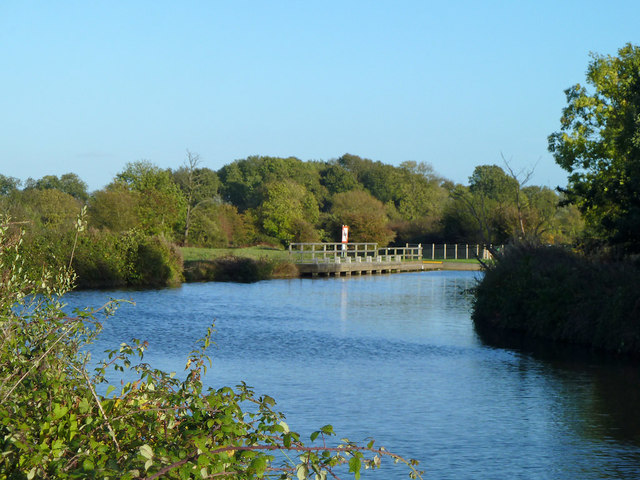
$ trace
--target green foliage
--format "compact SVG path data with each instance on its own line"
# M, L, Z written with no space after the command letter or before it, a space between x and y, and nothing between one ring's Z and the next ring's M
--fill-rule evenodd
M30 189L15 193L10 211L13 218L30 222L29 232L34 235L43 233L56 234L72 229L77 215L81 208L81 202L68 194L56 189L46 189L42 190Z
M414 222L423 222L427 219L435 220L441 217L443 207L448 193L440 185L441 179L434 174L432 166L424 163L404 162L400 165L400 183L394 201L398 212L403 220Z
M178 248L161 237L155 236L142 236L131 246L129 251L133 253L133 257L130 263L134 273L129 279L129 284L135 286L149 286L153 287L170 286L176 286L180 284L182 280L182 259Z
M189 262L186 266L184 275L187 281L216 281L231 282L250 283L273 278L273 273L277 263L265 257L257 259L232 255L227 255L207 261L199 261Z
M231 205L211 202L199 204L192 212L189 238L191 243L198 246L211 248L247 245L251 240L253 236L251 223L246 221L245 216L238 213L237 208Z
M450 196L451 201L444 207L443 222L445 239L488 244L499 244L523 240L541 242L546 244L575 242L581 232L582 226L580 215L575 209L560 206L561 198L551 188L521 185L517 178L504 172L501 167L494 165L477 166L469 180L469 188L459 185L451 187Z
M496 165L483 165L475 167L473 173L469 179L469 189L471 193L481 195L499 202L507 202L512 201L519 186L517 180L506 174L502 168Z
M236 206L241 213L250 208L258 208L263 201L265 193L264 186L274 182L291 181L303 186L316 197L316 203L322 204L325 190L320 183L320 175L319 170L315 164L308 162L304 162L294 157L285 158L253 156L246 159L236 161L224 167L217 172L222 183L221 190L223 200Z
M499 244L507 242L513 236L515 224L511 215L514 211L513 204L503 203L486 195L482 191L474 193L470 188L457 184L451 191L451 201L445 208L443 221L445 237L457 241L466 241L470 243L491 244Z
M88 219L89 225L95 228L108 230L112 232L124 232L140 226L140 220L138 215L140 199L141 194L121 184L115 183L104 189L93 193L89 201Z
M567 100L561 120L561 130L549 136L549 148L558 164L570 173L568 187L564 191L568 200L578 206L584 215L592 236L603 239L610 243L622 245L629 252L640 252L638 237L640 226L640 47L628 44L619 50L617 56L602 56L593 54L588 68L586 81L590 89L577 84L565 91Z
M358 189L360 186L354 175L339 164L329 163L321 171L321 183L327 190L330 195L332 195Z
M346 154L338 159L338 164L342 166L353 174L360 184L361 183L368 192L383 203L393 202L396 197L396 190L399 184L398 178L399 173L395 167L378 161L376 162L353 155Z
M63 269L68 265L67 260L73 255L72 266L75 272L75 285L79 288L148 287L178 286L182 280L182 258L179 249L162 238L148 236L138 230L116 233L105 231L91 230L77 237L74 231L69 228L63 233L41 233L24 237L23 242L25 250L29 252L23 262L26 274L33 277L43 269Z
M189 178L190 173L188 167L183 166L171 173L174 181L182 191L186 199L191 195L191 203L193 207L204 201L219 199L219 189L221 184L216 172L208 168L194 168Z
M328 478L347 468L358 479L363 468L376 468L384 455L407 463L412 477L420 476L411 462L372 445L359 446L345 439L336 445L329 445L334 430L327 425L312 435L322 444L304 444L297 433L290 430L271 397L257 395L244 383L235 388L204 389L202 379L210 362L206 354L213 332L211 328L188 357L183 380L141 362L146 344L137 339L106 352L106 359L98 363L94 371L89 371L87 348L103 328L97 317L113 313L115 305L110 303L97 310L77 310L70 316L64 309L63 296L73 284L73 273L66 269L53 271L44 267L36 282L23 276L20 233L11 234L7 222L0 223L0 452L0 479L54 478L59 479L96 478L148 479L161 478L184 479L222 477L238 479L271 478ZM104 390L107 373L111 370L128 373L138 380ZM276 459L277 452L285 452L282 466Z
M99 288L120 286L135 287L153 287L176 286L182 282L182 258L178 248L159 237L148 236L137 230L117 234L106 232L91 232L87 235L80 237L72 265L77 273L77 280L79 288Z
M6 196L15 191L20 187L21 181L14 177L10 177L0 174L0 196Z
M277 238L286 244L296 241L318 241L318 236L313 227L319 218L319 208L314 196L303 186L291 180L271 182L265 188L265 198L258 212L261 225L267 235Z
M139 193L137 205L137 216L143 231L149 235L161 235L171 239L175 236L180 236L185 219L186 211L186 200L180 189L173 180L169 171L163 170L147 161L140 161L129 163L123 171L116 176L116 183L120 183L120 186Z
M89 196L87 192L87 184L83 181L74 173L67 173L59 177L52 175L47 175L38 180L34 180L30 178L25 182L25 189L32 189L43 190L54 189L65 193L83 202L86 202Z
M349 241L354 242L374 242L383 247L393 240L395 233L390 229L389 220L383 204L367 192L361 191L352 191L337 194L332 198L331 219L329 230L339 234L341 224L350 226Z
M640 324L638 320L638 292L640 288L640 267L631 263L610 263L587 258L557 247L534 247L521 245L508 247L498 261L490 265L475 289L475 301L472 317L479 332L499 334L511 331L524 333L528 338L540 338L575 343L617 352L640 354Z
M201 206L212 203L220 203L218 192L220 182L215 172L209 169L197 168L200 161L200 156L187 150L187 160L181 168L172 174L174 180L181 190L186 203L185 222L183 238L183 245L188 245L190 240L190 233L194 210Z

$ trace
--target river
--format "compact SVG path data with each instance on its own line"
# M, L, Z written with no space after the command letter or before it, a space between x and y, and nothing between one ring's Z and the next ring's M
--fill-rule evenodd
M93 348L94 355L136 337L150 342L145 361L165 370L181 373L189 351L213 321L217 330L210 354L214 361L205 382L215 388L244 381L258 392L275 398L290 427L307 437L309 433L330 422L339 436L359 441L371 436L391 451L420 460L427 479L573 479L640 478L640 370L636 364L591 355L497 347L485 344L475 333L470 317L471 298L465 291L474 285L475 272L427 272L345 278L274 280L251 284L217 283L184 284L181 288L144 291L87 291L71 293L67 300L72 306L101 305L110 297L132 299L136 305L123 304L113 318L108 320L100 340ZM407 478L407 471L399 465L387 465L380 471L366 473L363 478L388 479Z

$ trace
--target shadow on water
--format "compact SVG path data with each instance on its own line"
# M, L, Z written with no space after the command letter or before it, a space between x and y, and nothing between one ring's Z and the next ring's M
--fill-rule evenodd
M560 384L566 387L569 398L581 398L579 404L574 406L578 414L585 420L574 424L578 426L578 433L586 439L612 440L635 447L640 446L640 416L638 410L640 403L640 359L621 356L576 345L539 339L532 339L519 332L507 332L485 331L476 327L475 330L480 340L487 346L514 351L523 359L531 359L542 364L547 372L555 377ZM570 395L580 388L587 395Z

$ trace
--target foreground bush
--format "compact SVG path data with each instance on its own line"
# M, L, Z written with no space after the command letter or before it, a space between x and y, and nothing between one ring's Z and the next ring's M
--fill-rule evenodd
M615 352L640 354L640 268L630 262L608 263L589 259L556 247L538 247L514 246L507 249L497 262L489 266L477 286L472 318L479 332L520 332L527 336L575 343Z
M256 478L337 478L341 471L351 471L357 479L362 469L379 467L381 457L388 456L408 464L412 478L419 476L414 464L373 445L359 446L345 439L333 447L324 442L334 433L332 427L327 425L311 435L312 442L317 438L322 443L305 445L297 433L290 431L281 414L273 410L275 402L268 396L257 397L248 386L203 390L202 377L209 361L205 353L211 337L211 328L187 360L185 380L143 364L133 365L134 358L142 359L145 343L135 340L110 352L94 371L88 371L87 345L99 334L102 327L96 316L109 316L115 307L111 303L98 310L78 310L71 317L64 312L63 295L73 286L74 272L64 267L54 271L44 268L37 280L24 275L20 235L8 235L6 225L0 223L0 479L75 479L94 478L145 479L168 478L182 479L211 478L251 479ZM109 369L128 372L138 380L121 385L117 393L112 385L105 389L105 375Z

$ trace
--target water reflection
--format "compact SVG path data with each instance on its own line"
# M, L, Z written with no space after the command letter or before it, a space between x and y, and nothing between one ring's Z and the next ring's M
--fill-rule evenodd
M638 366L631 363L577 355L567 349L557 352L490 343L476 333L469 318L470 298L463 292L474 285L473 272L431 272L329 279L268 281L255 284L190 284L179 289L144 292L125 292L123 296L132 296L138 305L123 307L113 322L109 322L96 352L136 336L150 341L150 349L145 360L160 368L182 372L186 355L213 319L217 322L216 347L211 353L215 363L207 378L210 386L235 385L242 380L277 399L291 426L306 435L328 422L355 441L373 435L381 445L422 460L429 478L566 478L571 479L640 478L640 438ZM99 304L107 296L120 296L118 292L77 292L70 299L78 304ZM386 469L368 478L405 478L404 470Z
M613 440L635 446L640 444L640 416L633 413L640 404L640 361L593 350L580 346L541 341L531 341L520 335L493 335L489 332L478 332L481 339L488 345L515 351L524 359L523 363L534 364L548 375L552 376L559 387L558 397L570 399L572 408L575 412L573 424L576 432L588 439Z

